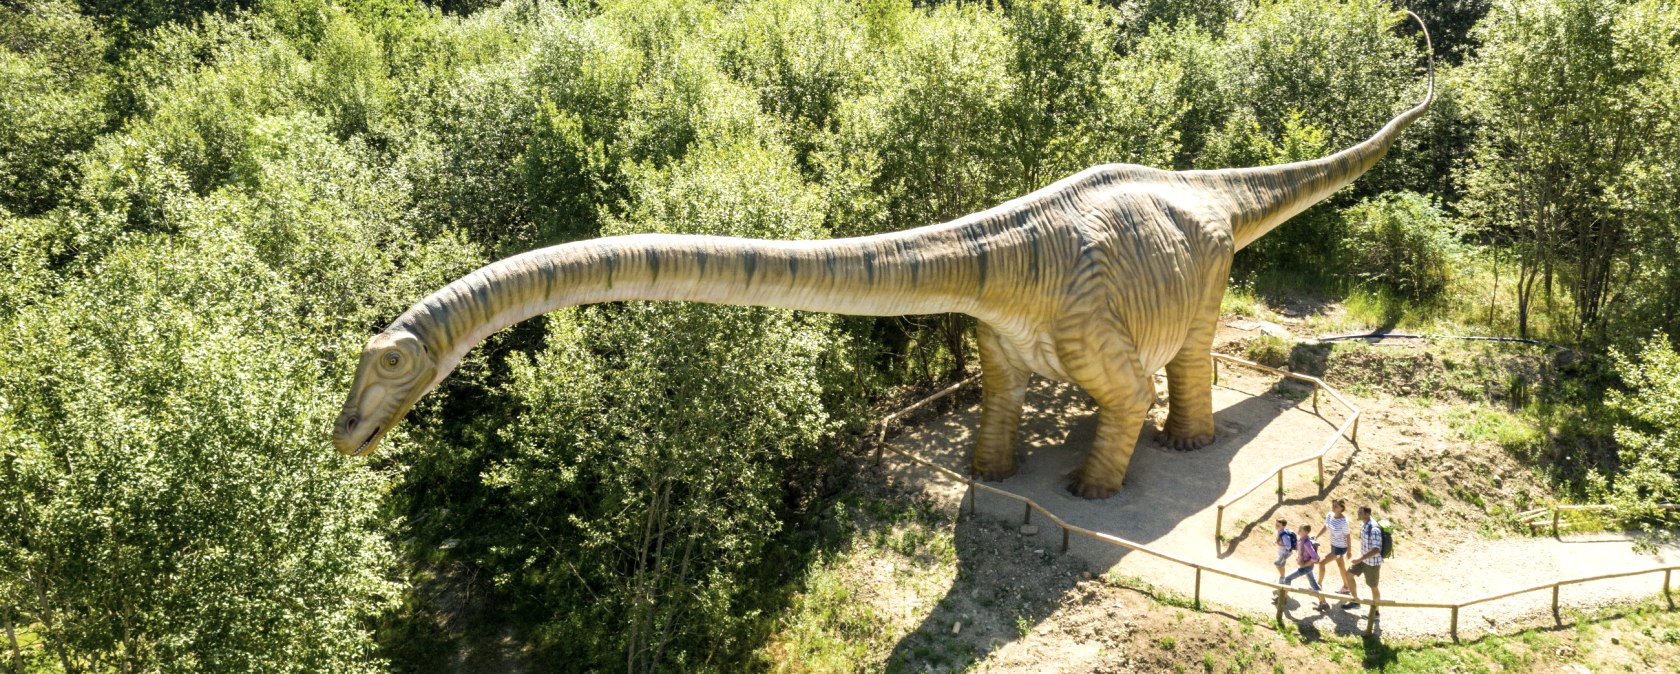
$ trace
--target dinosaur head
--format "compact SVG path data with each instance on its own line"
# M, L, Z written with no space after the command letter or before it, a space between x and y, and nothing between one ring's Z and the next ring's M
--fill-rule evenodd
M410 332L394 327L371 338L364 347L348 397L334 426L333 441L338 451L346 455L359 456L372 452L385 433L401 420L414 403L436 383L437 363L425 344Z

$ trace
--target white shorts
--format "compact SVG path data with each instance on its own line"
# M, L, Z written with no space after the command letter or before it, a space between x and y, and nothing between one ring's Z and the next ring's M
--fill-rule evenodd
M1277 559L1274 563L1275 566L1282 567L1286 566L1286 563L1291 553L1291 550L1280 550Z

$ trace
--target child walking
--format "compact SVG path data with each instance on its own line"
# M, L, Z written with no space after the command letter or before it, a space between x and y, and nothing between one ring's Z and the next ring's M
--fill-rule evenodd
M1286 564L1289 556L1296 548L1298 544L1296 533L1289 529L1288 521L1280 518L1276 522L1276 531L1277 557L1274 563L1279 575L1279 583L1283 583L1286 571Z
M1281 581L1286 585L1292 585L1292 581L1298 577L1305 576L1312 590L1316 592L1323 591L1314 576L1320 557L1316 543L1311 535L1312 525L1302 525L1298 537L1298 569L1286 577ZM1329 604L1321 597L1317 606L1321 610L1329 610Z

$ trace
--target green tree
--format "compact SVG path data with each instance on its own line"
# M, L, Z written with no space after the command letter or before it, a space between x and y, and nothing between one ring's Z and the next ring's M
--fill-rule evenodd
M1673 79L1667 72L1680 53L1680 14L1663 2L1622 3L1615 0L1560 0L1548 2L1498 2L1478 30L1484 44L1477 59L1468 64L1470 105L1481 124L1472 160L1463 179L1467 192L1465 206L1488 233L1501 239L1517 259L1518 332L1527 336L1537 299L1553 305L1555 286L1564 286L1566 338L1604 341L1620 288L1633 272L1630 243L1642 236L1625 187L1632 169L1671 161L1672 145L1648 142L1669 133L1676 111L1670 92ZM1647 184L1659 193L1673 187L1660 180Z
M488 471L487 483L505 492L513 526L492 553L500 581L525 588L545 610L550 656L574 666L631 671L721 669L750 650L754 620L747 579L766 572L769 545L782 526L782 477L797 465L823 462L815 444L830 426L820 401L824 351L834 347L829 318L778 310L681 304L629 303L564 312L551 319L547 346L533 357L516 356L508 391L518 401L517 414L501 433L514 454ZM800 179L787 148L721 140L705 140L672 167L636 173L631 186L637 201L628 221L613 223L607 232L669 231L801 239L821 234L821 201Z

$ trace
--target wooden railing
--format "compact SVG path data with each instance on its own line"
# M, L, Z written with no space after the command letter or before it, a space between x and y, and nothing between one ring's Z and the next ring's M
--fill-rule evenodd
M909 413L950 395L979 379L973 375L882 419L878 433L875 458L878 463L883 449L966 485L970 489L965 499L970 515L976 514L978 494L984 492L1023 504L1023 524L1029 523L1035 511L1062 530L1062 552L1067 552L1071 533L1188 567L1194 572L1193 604L1202 609L1202 579L1205 572L1273 590L1275 598L1276 621L1282 624L1288 594L1293 593L1330 601L1354 600L1347 595L1300 589L1199 563L1129 540L1069 523L1031 499L975 480L952 469L939 465L908 451L888 446L885 440L888 425ZM1359 599L1376 610L1384 607L1446 610L1450 612L1450 634L1455 641L1459 639L1458 628L1460 611L1464 608L1550 588L1552 592L1551 608L1554 618L1559 619L1560 588L1564 586L1661 572L1664 578L1662 593L1673 610L1672 577L1680 564L1554 581L1516 590L1498 593L1454 603ZM1318 388L1322 388L1354 412L1317 455L1284 464L1273 472L1318 458L1322 467L1322 457L1350 425L1356 430L1359 410L1316 378L1284 372L1239 359L1220 355L1215 358L1315 383L1315 412ZM1254 487L1224 502L1221 509L1252 491ZM1586 509L1579 506L1559 506L1566 509ZM1367 621L1367 632L1374 626L1374 621Z
M1522 512L1517 514L1518 521L1528 525L1530 532L1546 525L1548 518L1550 522L1551 536L1558 537L1561 529L1569 527L1573 523L1561 522L1562 514L1571 512L1617 511L1618 506L1607 504L1595 504L1565 505L1555 504L1548 507L1544 507ZM1672 512L1680 509L1680 504L1658 504L1655 508Z
M1329 438L1320 447L1318 452L1298 459L1283 462L1268 474L1263 475L1249 486L1217 503L1214 539L1216 550L1222 542L1223 521L1226 508L1250 494L1275 477L1277 484L1276 491L1281 502L1284 492L1284 470L1309 462L1317 461L1317 482L1321 496L1326 485L1324 458L1344 436L1356 444L1358 424L1362 411L1333 388L1319 378L1287 371L1222 354L1214 354L1214 383L1218 381L1218 363L1222 361L1267 372L1287 378L1308 383L1313 386L1313 412L1319 414L1320 392L1328 395L1348 410L1348 416Z

